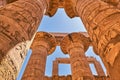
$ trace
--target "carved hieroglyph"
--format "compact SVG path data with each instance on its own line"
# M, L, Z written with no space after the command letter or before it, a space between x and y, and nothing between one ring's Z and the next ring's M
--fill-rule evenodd
M30 46L30 45L27 44L31 44L31 41L26 41L28 42L24 42L20 43L14 47L14 48L10 50L6 56L5 55L4 59L2 59L0 66L0 72L1 76L0 74L0 80L15 80L17 77L19 72L24 59L28 50ZM2 57L1 55L0 57Z
M41 20L43 16L48 5L48 2L45 0L31 0L33 1L27 0L21 0L14 2L10 4L4 5L7 3L9 3L14 0L7 0L7 2L4 0L3 0L0 5L4 6L2 7L0 7L0 75L0 80L15 80L21 67L23 61L28 49L29 49L30 46L33 38L34 38L34 34L35 34Z
M32 54L29 61L23 76L22 79L23 80L44 80L45 70L46 61L47 55L51 54L55 49L56 47L56 41L54 37L48 33L44 32L39 32L41 33L36 34L35 38L31 47L32 51Z
M26 40L31 40L37 29L42 18L46 8L47 8L47 4L46 0L31 0L33 1L27 0L20 0L18 1L17 1L7 5L0 8L0 43L1 41L0 46L0 50L1 54L0 55L6 55L8 51L14 47L16 45L21 42L28 41ZM2 46L5 45L5 47Z
M120 78L119 73L120 75L120 65L119 60L120 62L120 56L117 55L120 55L120 23L120 9L117 8L113 5L107 3L101 0L73 0L71 1L76 1L76 8L75 6L76 11L81 18L84 24L91 39L93 44L94 51L98 54L99 54L108 70L112 79L113 80L119 80ZM115 2L119 0L108 0L108 2L111 1L113 3L117 3ZM117 74L119 75L116 75Z
M7 54L18 45L24 43L31 40L37 29L44 13L46 12L47 15L52 16L55 14L58 8L64 8L67 14L70 18L72 18L76 16L80 16L86 28L92 42L93 47L96 54L99 54L103 61L110 75L112 80L116 80L120 79L120 62L119 64L120 58L120 48L119 50L120 44L120 17L120 1L118 0L31 0L17 0L19 1L13 0L0 0L0 57L1 66L7 63L9 63L9 56L11 59L11 55L5 55ZM20 52L26 52L27 48L22 50L24 50L25 51L20 50ZM4 67L5 68L1 67L1 71L3 68L3 70L9 69ZM5 72L5 74L9 74L8 71ZM29 45L29 41L26 45L27 46ZM6 5L4 4L9 3L11 4ZM3 7L1 7L2 4Z
M88 64L87 59L85 55L85 51L88 49L90 42L89 38L88 38L83 35L79 33L72 33L70 34L69 34L65 37L64 38L60 45L61 47L61 51L62 49L63 53L67 54L67 52L70 56L70 60L72 71L72 80L79 80L88 79L93 80L93 77Z

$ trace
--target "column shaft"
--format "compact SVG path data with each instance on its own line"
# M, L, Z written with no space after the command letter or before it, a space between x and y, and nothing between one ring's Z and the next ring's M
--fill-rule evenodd
M58 77L58 69L59 71L58 66L59 65L58 61L53 61L53 67L52 76L57 75Z
M23 80L43 80L44 79L45 69L46 61L47 53L47 49L45 47L41 46L38 46L33 49L32 50L32 54L29 61L23 76L22 79Z
M2 7L0 7L0 64L1 62L0 69L0 78L1 80L5 79L10 80L16 79L18 73L21 66L22 61L23 61L27 51L30 46L34 35L36 31L43 16L44 12L47 7L47 4L45 0L19 0L10 4L8 4ZM2 3L3 4L6 0L2 0L1 4ZM4 45L6 46L3 46Z
M77 0L76 6L76 10L78 14L81 18L86 28L93 43L94 48L95 52L99 54L108 70L112 78L112 80L116 80L120 79L120 77L119 75L115 75L120 73L120 67L118 63L120 61L120 57L117 56L120 54L120 33L119 35L120 31L120 10L111 5L108 4L102 1L98 0Z
M56 47L56 41L54 37L54 36L51 35L51 34L44 32L41 32L37 33L31 46L31 47L33 51L33 52L27 66L23 76L22 80L44 80L45 74L46 61L47 55L51 54L55 49Z
M70 56L70 60L72 69L72 80L81 80L88 79L92 80L92 74L89 67L86 56L85 55L84 48L78 47L73 47L75 48L71 48L69 51Z
M94 63L96 70L98 74L98 76L105 76L105 74L101 65L100 62L96 61Z
M31 40L37 29L42 18L46 8L47 8L47 5L46 0L19 0L17 1L0 8L0 43L1 41L0 46L0 55L3 55L1 56L8 54L6 53L16 45L21 42L28 41L26 40ZM5 47L2 46L5 45Z

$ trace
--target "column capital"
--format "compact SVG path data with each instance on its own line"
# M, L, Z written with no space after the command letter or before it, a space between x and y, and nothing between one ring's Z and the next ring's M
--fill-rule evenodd
M82 34L78 32L74 32L74 33L69 34L63 38L63 41L62 39L60 46L61 46L61 50L64 51L62 52L66 54L69 53L69 49L77 47L83 48L85 52L87 50L90 44L90 40L89 37L87 37Z
M50 0L49 3L49 4L46 14L47 15L51 17L54 16L58 9L59 8L64 8L67 15L71 18L78 16L78 14L77 14L75 6L76 6L76 1L78 0Z
M36 47L42 46L46 48L47 48L48 52L48 54L50 54L55 50L56 46L56 40L54 36L49 33L45 32L38 32L35 37L31 46L31 49L34 49Z

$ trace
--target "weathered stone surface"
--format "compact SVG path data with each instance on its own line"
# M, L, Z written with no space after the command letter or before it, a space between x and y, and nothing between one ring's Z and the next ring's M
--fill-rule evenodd
M65 11L70 18L76 17L77 15L77 14L74 8L75 7L75 3L71 0L50 0L49 7L46 13L46 15L50 16L50 17L54 16L58 9L59 8L64 8L65 10Z
M7 4L6 0L0 0L0 7L1 7Z
M89 38L88 38L83 35L79 33L70 33L72 34L68 34L65 38L64 36L63 42L62 40L60 47L61 45L61 50L66 54L67 52L70 56L70 61L72 72L72 80L81 80L85 78L86 77L88 79L92 80L95 78L93 77L88 64L87 59L85 55L85 51L88 49L90 42Z
M115 6L119 4L120 1L118 0L100 0L106 2Z
M47 7L47 2L45 5L45 0L31 0L33 1L27 0L21 0L14 2L5 6L0 8L0 43L1 41L0 45L0 49L1 55L6 55L6 53L16 45L21 42L28 41L26 40L31 40L37 29L41 20L45 10ZM3 47L3 45L6 45L6 47Z
M106 76L101 65L99 61L98 62L95 58L91 57L88 57L87 60L89 63L93 63L97 72L98 76L101 77L105 77Z
M119 50L120 44L120 17L120 1L118 0L17 0L0 0L0 65L0 71L1 77L0 75L0 80L5 80L3 79L11 80L15 79L17 74L18 74L20 68L26 54L26 53L30 46L35 33L44 14L46 12L47 15L52 16L55 14L58 8L64 8L67 15L71 18L78 16L80 16L86 28L90 38L92 42L92 45L96 54L100 55L107 69L108 73L108 74L112 80L119 80L120 78L120 63L119 65L120 58L119 53L120 55L120 48ZM64 53L69 53L73 58L78 56L74 56L79 54L77 53L79 52L84 53L87 49L86 41L85 43L84 41L85 37L75 36L73 38L71 36L67 37L68 43L67 41L63 41L62 45L64 45L62 49ZM42 34L44 37L45 35L47 40L48 38L49 43L45 43L43 38L40 43L44 44L41 46L48 47L46 46L51 45L50 47L46 49L49 55L55 49L55 45L60 45L60 43L63 38L62 36L55 36L56 39L57 37L57 44L54 44L54 39L50 39L51 36L46 35ZM32 43L38 44L36 40ZM75 61L75 64L77 64L77 61ZM59 78L57 75L55 78ZM99 69L101 67L98 67L98 71ZM35 47L37 46L31 45ZM33 62L31 64L35 62L33 60ZM99 66L99 63L95 63L98 64ZM76 41L79 40L81 41ZM78 43L80 42L81 44ZM102 72L101 70L100 73Z
M76 5L76 10L78 14L81 18L85 26L92 41L94 49L97 54L99 54L102 59L104 63L107 68L108 72L109 72L112 79L113 80L119 80L120 78L120 76L114 74L120 74L120 67L118 61L119 63L119 59L120 60L118 55L120 54L120 48L119 50L120 44L120 34L119 36L120 30L119 26L120 22L120 17L119 19L120 14L120 10L114 6L111 5L102 1L98 0L77 0ZM117 0L108 0L108 2L116 3Z
M54 75L58 75L58 69L59 71L58 67L58 63L59 65L58 61L53 61L53 65L52 72L52 77Z
M28 50L30 46L30 45L28 47L28 44L30 44L32 43L29 41L20 43L17 45L12 49L11 49L5 57L4 60L3 58L0 64L0 72L1 76L0 74L0 80L15 80L18 75L18 74L20 71L21 66L25 57ZM2 57L1 55L0 57Z
M7 5L8 1L4 0L0 2L1 3L0 6L2 5L4 7L0 7L0 65L0 80L15 80L21 67L23 61L25 56L26 56L27 51L29 48L31 44L31 42L34 37L34 35L38 27L44 13L46 8L47 8L47 3L45 1L41 0L31 0L33 1L27 0L20 0ZM3 47L4 46L6 47Z
M46 61L47 55L51 53L55 50L56 44L55 38L51 35L48 33L44 32L40 32L40 33L36 35L32 45L31 47L32 51L32 54L28 63L26 69L22 78L22 80L44 80L45 70Z
M44 79L45 80L72 80L72 76L70 75L66 75L68 76L58 76L54 77L56 76L50 77L45 76ZM94 76L95 78L95 80L110 80L109 77L104 77ZM90 79L85 79L85 78L82 80L88 80ZM54 78L58 77L57 78L57 79Z
M63 64L70 64L70 59L68 58L58 58L54 61L53 62L52 75L52 76L57 75L59 75L58 72L59 71L58 66L60 63Z
M90 63L94 64L96 70L98 75L95 77L107 78L104 71L103 70L103 69L99 61L98 62L95 58L91 57L87 57L88 64L92 64ZM59 77L58 70L58 65L61 64L70 64L70 58L55 58L57 59L53 61L53 66L52 75L58 75ZM87 63L86 62L86 64L87 64ZM89 67L90 67L90 66L89 65Z
M51 32L50 33L50 34L54 35L56 39L57 46L60 46L60 44L63 38L69 34L70 33L57 33L53 32L55 33ZM80 33L87 37L88 37L90 36L86 33L88 32L78 32ZM38 33L39 33L39 32L38 31Z

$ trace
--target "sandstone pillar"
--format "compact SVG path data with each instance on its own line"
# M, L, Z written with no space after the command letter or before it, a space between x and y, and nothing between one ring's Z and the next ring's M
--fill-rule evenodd
M62 51L66 54L67 52L70 56L70 60L72 71L72 80L82 80L86 79L93 80L93 77L89 67L89 65L87 61L87 59L85 55L85 52L89 46L89 42L90 43L88 38L83 35L79 33L72 33L65 37L61 43L61 47Z
M105 77L106 76L101 65L99 61L98 62L95 58L91 57L88 57L87 59L89 63L93 63L97 72L98 76L101 77Z
M29 61L23 76L22 79L23 80L44 80L45 68L47 55L52 53L55 49L56 45L56 42L54 37L48 33L44 32L39 32L35 37L35 38L31 47L32 49L32 54Z
M31 40L37 29L43 16L43 15L45 12L48 5L48 0L20 0L16 1L3 7L0 7L0 54L2 57L0 59L4 57L10 49L11 49L16 45L21 42L23 42ZM5 46L5 47L3 46L4 44Z
M95 60L94 63L96 69L98 74L98 76L106 76L100 63L101 62L99 62Z
M43 15L44 14L46 9L48 5L48 1L47 3L46 0L31 0L33 1L27 0L21 0L8 4L2 7L0 7L0 75L0 80L15 80L21 67L23 61L25 56L26 56L27 51L29 48L32 42L33 37L38 27ZM16 1L14 0L4 0L0 3L5 4L10 2L8 1Z
M86 28L91 39L93 43L93 47L95 52L98 54L99 54L103 61L109 72L111 77L112 77L112 80L119 80L120 78L120 76L115 74L119 74L120 72L120 67L119 63L120 59L120 56L117 55L120 55L120 33L119 35L120 31L120 10L114 6L104 2L100 0L72 0L75 6L75 10L81 18ZM111 0L107 0L109 1L113 1L113 2L110 3L116 3L115 1Z
M57 75L58 77L58 69L59 71L58 67L58 63L59 65L58 61L53 61L53 67L52 76Z

